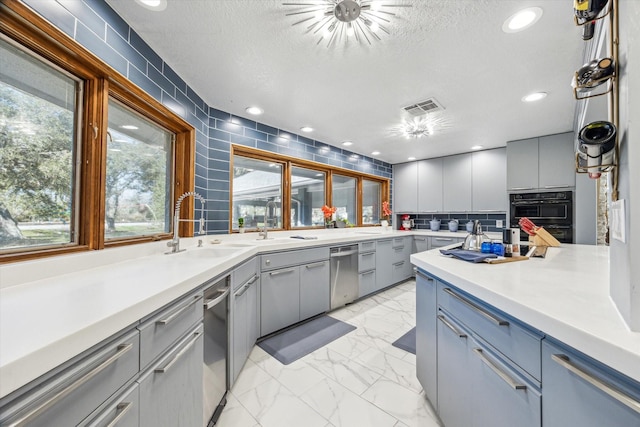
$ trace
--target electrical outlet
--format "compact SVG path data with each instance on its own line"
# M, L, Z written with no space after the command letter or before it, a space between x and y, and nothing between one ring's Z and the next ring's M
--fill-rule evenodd
M503 221L501 220L496 220L496 228L503 228Z

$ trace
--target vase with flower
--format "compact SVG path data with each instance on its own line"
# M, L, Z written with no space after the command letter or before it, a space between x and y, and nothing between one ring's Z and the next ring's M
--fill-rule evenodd
M323 213L325 224L325 228L333 228L333 216L337 209L334 207L330 207L326 205L325 205L321 208Z
M385 231L389 229L390 222L392 211L390 208L389 203L388 201L384 201L382 204L382 210L383 218L381 221L381 225Z

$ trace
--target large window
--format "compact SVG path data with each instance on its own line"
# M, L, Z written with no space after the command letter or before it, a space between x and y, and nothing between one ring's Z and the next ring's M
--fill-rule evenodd
M0 263L90 249L170 238L172 230L172 208L178 196L193 189L195 131L189 124L67 36L54 28L21 2L0 2L0 155ZM182 218L193 218L193 199L183 202ZM193 224L186 222L180 225L180 235L192 234Z
M322 209L325 204L336 208L335 218L338 226L358 226L379 224L379 213L381 209L381 201L388 200L389 183L387 179L376 177L301 159L241 146L232 145L233 155L231 222L230 231L238 230L238 218L244 218L245 229L263 228L266 219L274 217L276 221L267 221L268 227L287 229L323 227L325 223Z
M77 196L74 163L77 153L77 128L80 115L78 101L82 86L81 82L60 71L50 64L0 39L0 249L16 249L70 244L76 242L76 221Z
M282 210L281 205L283 190L283 165L273 161L267 161L237 156L233 157L233 213L232 218L233 228L238 228L238 218L243 218L245 229L262 228L266 225L270 228L282 228Z

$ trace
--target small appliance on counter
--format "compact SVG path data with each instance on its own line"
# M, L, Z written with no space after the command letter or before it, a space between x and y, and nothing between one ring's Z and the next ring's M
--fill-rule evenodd
M509 257L516 256L520 255L520 249L519 245L520 239L520 230L516 228L508 228L503 230L503 234L504 256Z
M440 219L437 219L435 218L430 221L430 227L431 231L439 231L440 229L441 222Z
M482 251L482 244L485 243L491 244L490 238L483 232L481 224L479 220L475 220L474 222L472 231L466 237L463 243L462 248L463 250Z
M414 224L414 220L410 218L410 215L406 214L402 216L402 224L400 230L409 231L415 226Z
M458 230L459 223L457 219L453 219L448 222L448 228L450 232L457 232Z

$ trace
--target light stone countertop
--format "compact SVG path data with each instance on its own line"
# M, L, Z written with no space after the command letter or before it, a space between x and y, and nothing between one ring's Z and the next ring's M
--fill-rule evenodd
M465 237L467 232L385 231L378 227L269 232L270 240L257 240L257 233L206 236L181 239L181 247L188 249L184 252L171 255L163 255L168 250L165 241L60 256L0 265L0 398L8 394L95 345L126 328L134 326L139 320L189 292L196 290L209 280L227 273L242 262L259 253L338 244L419 234L446 237ZM316 240L291 239L292 235L315 236ZM205 245L201 248L195 247L200 238Z
M438 249L411 255L411 260L414 265L526 323L533 328L553 337L640 382L640 333L630 331L609 296L609 248L601 246L577 245L563 245L558 248L549 248L545 259L535 258L525 261L500 264L474 264L441 255Z

